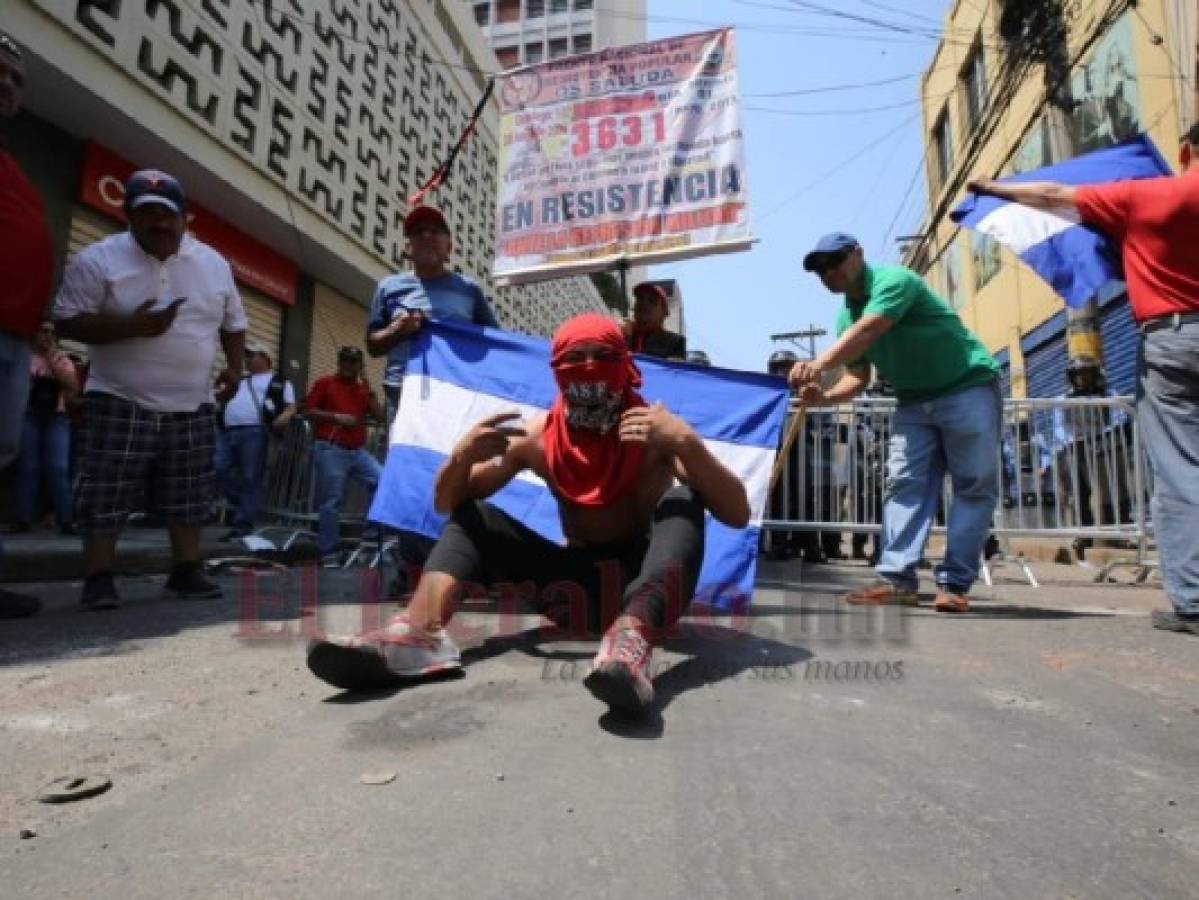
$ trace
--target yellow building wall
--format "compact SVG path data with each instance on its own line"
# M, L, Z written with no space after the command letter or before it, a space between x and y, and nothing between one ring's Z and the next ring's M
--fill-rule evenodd
M930 259L936 259L925 276L943 296L949 294L946 278L956 268L958 276L957 307L960 315L993 353L1007 348L1012 366L1013 393L1022 393L1020 338L1061 311L1064 304L1050 288L1006 249L998 249L998 271L976 290L976 268L981 262L971 250L971 234L944 217L928 224ZM961 74L977 37L983 47L989 90L1004 66L998 29L998 3L961 0L945 15L945 34L951 37L940 44L921 82L929 210L935 210L943 200L944 187L936 181L933 130L943 111L947 109L955 152L949 182L958 174L967 141L965 95ZM1176 167L1177 149L1188 111L1179 105L1178 73L1169 53L1170 40L1156 46L1152 36L1168 33L1167 0L1141 0L1139 12L1127 11L1124 20L1131 32L1132 59L1123 61L1132 71L1136 83L1140 129L1147 130L1166 159ZM1045 114L1043 68L1035 65L1022 83L993 135L969 170L970 177L1009 174L1017 152ZM1087 0L1079 16L1071 21L1071 59L1076 57L1087 35L1092 32L1108 0ZM1119 54L1110 53L1102 60L1093 60L1105 48L1103 37L1083 57L1076 73L1088 62L1119 66ZM966 193L959 188L946 210L951 210Z

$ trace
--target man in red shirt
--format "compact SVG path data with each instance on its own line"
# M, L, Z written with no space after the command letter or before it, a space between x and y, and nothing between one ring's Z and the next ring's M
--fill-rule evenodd
M39 327L52 286L53 248L41 198L0 140L0 469L7 465L18 454L30 379L30 342ZM22 51L8 35L0 31L0 121L12 120L22 108L25 81ZM36 599L0 589L0 618L11 618L36 614L41 605Z
M1163 582L1175 611L1154 611L1154 627L1199 635L1199 460L1199 122L1181 138L1181 176L1078 186L1044 182L1001 184L988 180L972 183L973 191L1044 209L1074 208L1083 222L1103 232L1120 247L1131 308L1141 332L1137 412L1154 473L1153 523L1160 551Z
M320 378L312 386L303 404L303 412L314 425L318 494L320 498L318 542L323 564L330 565L338 564L339 520L346 480L353 477L373 492L381 477L381 466L364 448L367 437L365 423L368 414L381 424L385 419L384 412L375 393L362 375L363 353L358 347L344 346L338 352L338 373Z

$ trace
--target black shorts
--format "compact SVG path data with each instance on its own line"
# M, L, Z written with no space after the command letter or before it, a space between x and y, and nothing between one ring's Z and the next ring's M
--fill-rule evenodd
M171 524L201 525L212 516L215 484L214 465L215 424L212 404L204 404L193 412L163 413L149 411L121 397L101 392L87 392L83 398L83 424L75 487L76 520L83 531L93 533L112 533L118 530L132 512L146 508L146 487L151 484L154 507Z
M675 487L660 499L648 532L623 542L579 548L562 546L549 541L486 501L467 501L456 510L426 562L426 571L448 574L481 590L510 584L516 597L537 611L577 632L601 633L620 613L632 614L656 628L674 624L688 606L694 594L703 558L705 507L688 487Z

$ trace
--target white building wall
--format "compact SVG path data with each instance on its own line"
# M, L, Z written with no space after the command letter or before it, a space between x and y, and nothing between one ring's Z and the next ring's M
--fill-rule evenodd
M406 267L401 225L409 195L427 179L457 137L497 62L476 28L471 13L456 0L292 0L285 4L173 0L115 3L105 0L5 0L4 26L31 52L31 109L80 137L97 139L136 164L155 165L179 175L200 203L294 260L305 270L364 304L377 277ZM428 197L446 212L456 239L455 266L490 284L496 189L496 111L493 103L455 168L450 182ZM496 296L498 315L509 328L544 333L552 312L536 299L556 290L602 305L588 282L548 290L507 289Z

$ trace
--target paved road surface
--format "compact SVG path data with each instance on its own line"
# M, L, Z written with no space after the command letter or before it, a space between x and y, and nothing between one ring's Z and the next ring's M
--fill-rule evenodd
M765 565L754 616L743 622L698 622L656 657L661 714L635 728L609 719L579 684L593 646L509 638L476 654L464 677L365 699L340 694L313 679L304 668L297 599L313 581L259 579L259 600L281 602L260 615L259 630L291 628L291 637L248 637L237 598L205 605L160 600L161 578L125 582L129 605L114 614L86 614L75 608L78 584L37 585L49 609L38 620L0 623L0 879L5 897L818 897L1196 897L1199 874L1199 638L1151 631L1146 614L1161 598L1154 589L1093 586L1067 568L1043 566L1041 591L1004 581L966 616L861 614L836 603L837 589L866 575L863 569L798 569ZM360 619L358 573L322 574L320 620L327 628L350 627ZM100 797L60 807L31 800L52 777L102 772L115 786ZM466 619L481 634L497 630L496 613L478 609ZM364 773L393 773L389 785L363 785Z

